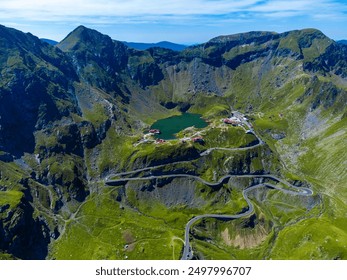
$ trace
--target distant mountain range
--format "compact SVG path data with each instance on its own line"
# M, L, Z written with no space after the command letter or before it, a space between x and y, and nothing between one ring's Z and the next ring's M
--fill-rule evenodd
M188 46L186 45L178 44L167 41L163 41L156 43L147 43L133 42L129 42L123 41L124 44L129 47L139 50L146 50L150 48L157 47L163 48L170 49L174 51L181 51L187 48ZM40 40L49 44L53 46L57 45L59 42L50 39L42 38ZM335 41L340 44L347 45L347 40L338 40L340 41Z
M41 38L39 39L43 42L45 42L53 46L57 45L59 42L49 39L43 38Z
M347 45L347 40L340 40L338 41L337 42L337 43Z
M160 41L162 42L154 43L145 43L127 42L122 42L129 47L140 50L145 50L154 47L159 47L169 49L176 51L181 51L187 48L189 46L174 43L166 41Z
M157 43L148 43L128 42L124 42L126 41L122 42L127 46L138 50L146 50L150 48L157 47L169 49L175 51L181 51L187 48L188 46L186 45L178 44L166 41L162 41ZM40 40L49 44L53 46L57 45L59 42L50 39L42 38Z

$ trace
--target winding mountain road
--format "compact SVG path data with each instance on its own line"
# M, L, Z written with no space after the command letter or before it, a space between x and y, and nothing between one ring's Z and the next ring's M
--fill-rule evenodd
M311 189L303 187L298 187L291 184L285 180L277 177L277 176L269 174L228 174L223 176L216 182L209 182L198 176L186 174L174 174L154 175L138 177L130 177L114 179L109 179L112 177L117 177L130 175L145 171L149 171L156 168L161 168L170 164L187 163L191 161L179 161L150 167L146 167L141 169L108 175L105 179L105 184L111 186L120 185L130 181L135 181L159 179L172 178L191 178L211 187L215 187L219 186L231 178L268 178L283 184L288 188L280 187L276 185L268 183L261 183L244 189L242 193L243 197L247 203L248 208L247 211L240 213L231 215L209 214L205 214L194 217L187 222L185 229L185 233L183 253L181 259L182 260L189 260L193 258L193 252L189 239L191 226L201 219L210 218L231 220L249 216L254 212L254 207L249 198L248 193L256 189L262 188L267 187L265 188L275 189L291 195L312 196L313 192ZM215 150L238 151L248 150L263 145L265 143L254 131L251 125L247 121L243 120L242 122L258 140L258 143L252 146L239 148L226 148L218 147L210 148L200 154L201 157L208 155L211 152Z
M237 175L229 174L222 177L216 182L209 182L197 176L186 174L169 174L167 175L149 176L145 177L123 178L118 179L114 180L111 180L104 182L108 185L112 186L124 183L130 181L135 181L172 178L191 178L201 182L211 187L216 187L220 185L228 179L233 178L268 178L286 185L289 189L282 188L272 184L264 183L252 186L246 189L242 192L244 198L247 203L248 207L247 211L242 213L231 215L206 214L197 216L193 218L186 224L185 231L185 243L181 260L188 260L193 258L193 252L189 242L190 229L193 224L199 220L205 218L227 219L229 220L236 219L248 216L252 214L254 210L254 207L248 197L248 193L255 189L265 187L279 190L285 193L293 195L307 196L311 196L313 193L311 189L300 187L295 186L284 180L273 175L269 174L262 175L258 174L243 174Z
M183 252L181 260L191 260L193 257L193 253L189 238L190 233L190 229L194 223L201 219L205 218L209 218L222 219L231 220L249 216L254 212L254 207L249 198L248 197L248 193L256 189L265 187L282 191L289 194L296 195L309 196L313 194L312 190L305 188L300 188L300 192L283 189L274 185L265 183L266 184L261 184L255 185L246 189L242 193L244 198L248 206L248 210L244 212L238 214L230 215L206 214L197 216L193 218L186 224L185 231L185 240ZM293 186L291 187L298 188Z
M227 179L234 178L267 178L284 184L290 188L296 190L296 191L284 189L279 187L275 185L267 184L271 188L277 189L289 194L312 195L312 191L307 188L297 187L282 179L270 174L237 174L239 175L231 174L225 175L216 182L209 182L198 176L186 174L168 174L164 175L160 175L154 176L155 175L140 177L123 178L105 181L106 184L111 186L123 184L129 181L138 181L158 179L173 178L191 178L201 182L202 183L211 187L216 187L224 183Z

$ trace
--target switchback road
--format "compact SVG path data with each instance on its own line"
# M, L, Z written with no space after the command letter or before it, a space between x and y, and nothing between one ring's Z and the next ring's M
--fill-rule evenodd
M265 188L275 189L291 195L310 196L313 194L312 190L308 188L294 186L285 180L277 177L277 176L269 174L228 174L223 176L216 182L209 182L198 176L186 174L165 174L157 176L153 175L138 177L122 177L125 176L134 174L145 171L150 171L156 168L162 168L170 164L187 163L191 161L180 161L139 169L110 175L105 178L105 184L111 186L120 185L130 181L152 180L156 179L175 178L188 178L196 180L211 187L216 187L226 182L231 178L264 178L271 179L282 184L286 187L280 187L276 185L268 183L263 183L251 186L243 190L242 194L247 204L248 209L244 212L231 215L207 214L197 216L188 221L185 228L184 246L181 260L189 260L193 258L193 251L190 245L190 230L193 224L199 220L205 218L211 218L229 220L237 219L249 216L254 212L254 207L249 198L248 193L256 189ZM256 134L251 125L245 120L243 120L244 129L248 128L249 131L258 139L258 143L252 146L239 148L226 148L218 147L210 148L200 154L201 157L205 156L215 150L234 151L242 151L252 149L259 146L264 145L265 142ZM109 179L113 177L120 177L122 178L114 179Z

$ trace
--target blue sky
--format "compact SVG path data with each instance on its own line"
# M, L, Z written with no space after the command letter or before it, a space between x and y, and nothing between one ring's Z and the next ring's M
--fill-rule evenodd
M275 0L146 0L9 0L0 0L0 24L27 32L30 32L39 37L49 38L59 41L80 24L97 30L110 36L114 39L137 42L156 42L165 40L187 44L204 42L216 36L257 30L281 32L297 29L310 28L318 28L334 40L347 39L347 0L295 0L289 1Z

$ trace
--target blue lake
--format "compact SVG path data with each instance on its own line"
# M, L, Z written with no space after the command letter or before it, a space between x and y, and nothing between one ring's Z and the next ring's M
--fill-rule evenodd
M202 119L200 114L183 113L183 114L178 116L174 116L156 121L151 127L151 129L159 129L161 132L161 134L155 136L165 140L175 139L175 134L188 127L194 126L197 128L204 128L209 124L204 120Z

